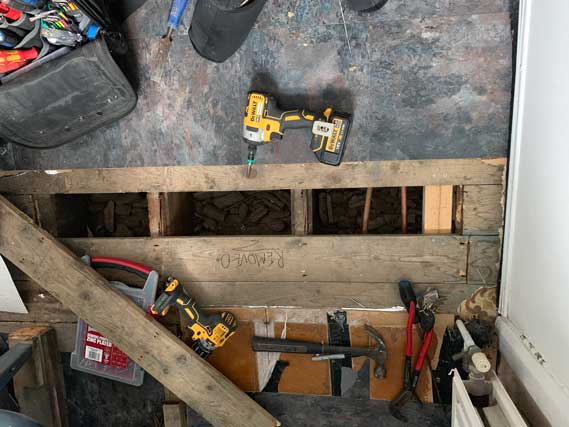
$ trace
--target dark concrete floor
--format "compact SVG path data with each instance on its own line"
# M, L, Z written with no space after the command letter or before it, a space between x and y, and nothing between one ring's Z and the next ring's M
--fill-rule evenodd
M283 423L283 427L367 427L372 426L397 427L406 425L410 427L441 427L450 426L450 407L441 405L425 405L421 408L418 404L412 403L404 410L409 419L409 424L401 423L390 415L388 409L388 402L369 400L369 363L359 371L349 390L340 397L297 395L274 393L255 393L251 397ZM62 357L70 422L75 427L120 427L141 426L158 427L163 425L162 404L164 397L163 386L146 373L142 387L134 387L73 370L69 366L69 354L62 353ZM211 425L190 409L188 415L188 427L208 427Z
M349 47L344 33L338 0L269 0L247 40L238 52L223 64L215 64L198 57L186 34L193 8L188 9L173 44L165 74L159 82L152 81L159 38L164 31L169 1L148 0L124 25L131 47L126 63L139 97L138 106L129 116L107 128L96 131L60 148L38 151L14 146L0 153L0 168L47 169L74 167L118 167L151 165L238 164L244 160L245 145L241 138L241 123L247 92L251 88L275 93L286 107L303 106L320 111L327 105L353 114L353 124L344 160L414 159L504 156L507 151L512 73L511 0L390 0L382 11L366 16L346 11ZM280 143L259 150L258 162L314 162L306 134L296 131Z

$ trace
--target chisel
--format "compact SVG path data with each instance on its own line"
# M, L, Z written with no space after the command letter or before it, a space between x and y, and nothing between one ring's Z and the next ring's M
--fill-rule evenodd
M159 82L162 78L168 57L174 31L178 28L187 4L187 0L173 0L168 19L168 26L166 34L162 38L159 45L159 48L156 60L156 67L154 71L151 75L151 80Z

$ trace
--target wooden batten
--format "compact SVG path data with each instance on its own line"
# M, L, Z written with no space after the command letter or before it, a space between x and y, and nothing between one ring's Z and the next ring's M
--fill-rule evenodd
M477 185L488 184L501 185L506 162L506 158L485 159L473 158L468 159L412 160L391 161L345 162L336 168L317 163L301 164L283 164L257 165L255 179L245 179L242 166L191 166L102 169L74 169L50 171L0 171L0 193L25 194L81 194L87 193L164 192L224 191L295 189L387 187L445 185Z
M453 208L453 185L446 185L444 186L425 186L423 197L423 234L450 234L452 230Z

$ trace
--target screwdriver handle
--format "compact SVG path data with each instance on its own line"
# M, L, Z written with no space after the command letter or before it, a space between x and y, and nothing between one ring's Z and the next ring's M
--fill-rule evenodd
M13 48L18 45L21 40L21 38L12 32L8 30L0 30L0 46L4 48Z
M178 26L180 22L187 4L187 0L173 0L170 12L168 19L168 26L170 30L175 30Z
M22 12L16 9L11 8L4 4L5 3L0 3L0 15L2 15L6 18L11 21L16 21L20 19L22 15Z

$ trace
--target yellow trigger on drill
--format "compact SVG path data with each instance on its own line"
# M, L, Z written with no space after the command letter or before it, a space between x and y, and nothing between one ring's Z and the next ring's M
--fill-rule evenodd
M165 290L167 292L171 292L175 290L178 286L180 283L177 279L173 279L170 283Z

